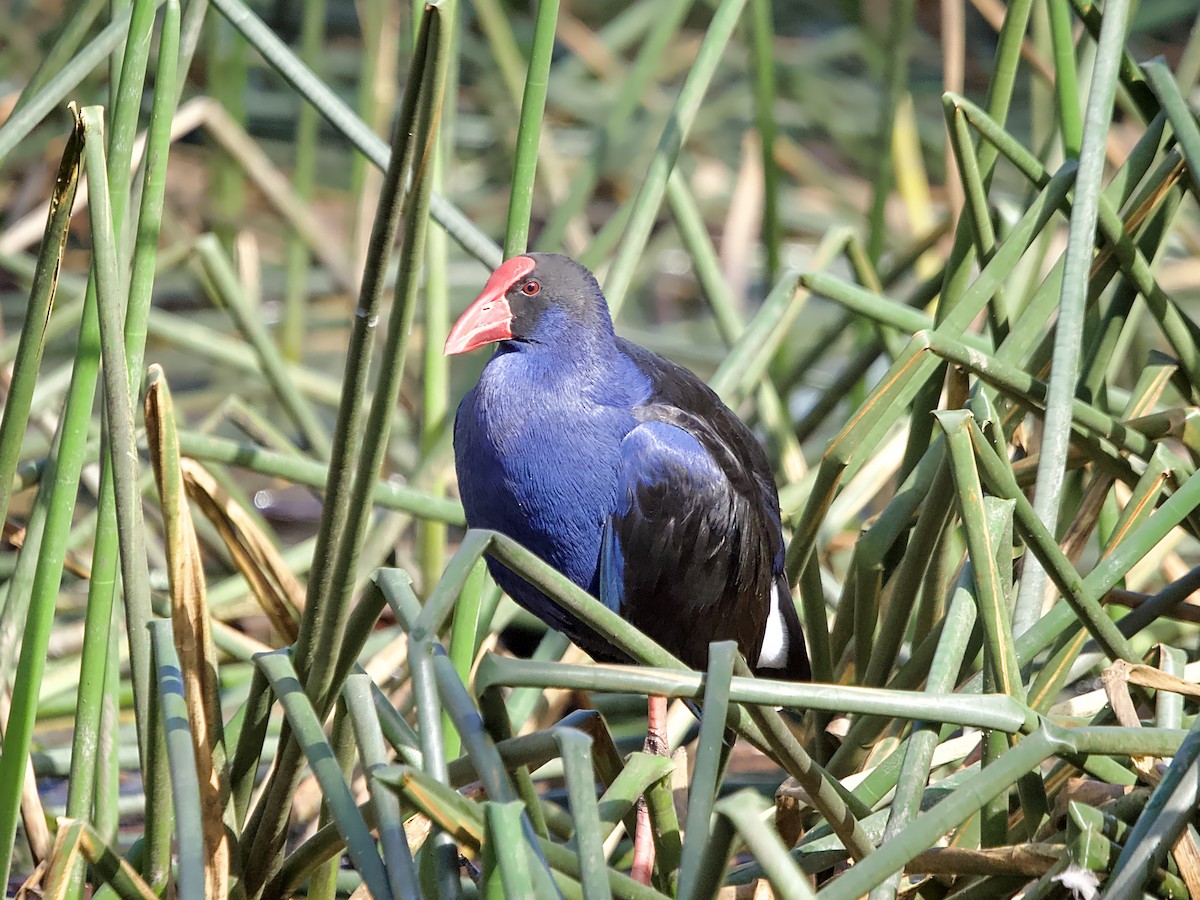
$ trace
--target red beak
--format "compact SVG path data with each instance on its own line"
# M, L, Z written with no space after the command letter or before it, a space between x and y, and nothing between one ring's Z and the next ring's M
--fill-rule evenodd
M470 351L491 343L512 338L511 325L513 314L505 295L517 282L535 268L536 262L529 257L517 256L506 261L492 273L481 293L460 317L450 331L444 349L444 355L453 355Z

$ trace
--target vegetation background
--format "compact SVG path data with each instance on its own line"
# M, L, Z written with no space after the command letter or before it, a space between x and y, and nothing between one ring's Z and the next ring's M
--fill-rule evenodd
M1185 0L774 3L764 0L423 4L217 0L12 0L0 7L0 391L0 673L0 868L20 896L368 896L799 897L1200 896L1198 657L1200 386L1199 9ZM455 402L484 361L440 356L447 327L499 260L529 247L570 252L598 272L623 333L697 370L758 430L774 462L817 684L754 681L729 646L714 645L707 675L692 673L505 538L462 530L448 437ZM499 595L483 572L485 552L519 569L646 666L594 666ZM627 824L644 793L655 821L659 866L651 887L629 880ZM671 761L639 753L648 691L673 696ZM744 738L731 756L721 738L728 726Z

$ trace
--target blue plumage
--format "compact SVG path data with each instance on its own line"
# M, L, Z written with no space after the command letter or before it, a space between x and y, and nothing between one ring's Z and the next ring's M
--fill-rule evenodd
M615 336L606 302L590 272L566 257L530 253L502 264L451 333L446 351L453 354L498 341L498 349L460 405L455 424L455 457L461 496L469 525L500 531L517 540L693 666L704 667L710 640L735 639L751 664L789 678L809 676L800 626L782 570L783 547L776 492L764 454L743 424L691 372ZM517 602L603 660L619 658L614 648L502 565L488 561L495 579Z

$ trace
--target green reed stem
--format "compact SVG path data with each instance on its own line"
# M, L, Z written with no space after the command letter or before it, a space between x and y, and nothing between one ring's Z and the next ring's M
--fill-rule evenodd
M735 28L746 0L721 0L714 14L692 67L679 94L633 205L621 246L605 280L604 289L614 319L624 302L638 263L641 258L667 188L667 181L684 142L694 123L708 87Z
M286 262L286 279L280 343L283 358L295 362L301 359L305 334L308 293L307 280L310 258L305 242L293 233L288 239ZM299 200L308 203L313 195L318 151L319 119L316 109L310 104L302 104L297 119L295 145L295 166L291 183ZM303 6L300 59L319 77L323 73L322 62L327 0L309 0Z
M1056 532L1071 429L1072 405L1075 395L1087 297L1089 269L1092 265L1108 134L1130 8L1129 0L1115 0L1107 4L1088 98L1064 266L1042 443L1034 494L1034 509L1051 533ZM1032 624L1039 614L1046 578L1044 569L1036 559L1028 559L1025 565L1013 612L1013 633L1019 635Z
M554 44L559 5L559 0L538 0L528 72L526 76L517 133L516 150L504 244L504 258L510 258L527 250L530 217L532 209L539 146L542 139L544 109L549 81L549 71Z

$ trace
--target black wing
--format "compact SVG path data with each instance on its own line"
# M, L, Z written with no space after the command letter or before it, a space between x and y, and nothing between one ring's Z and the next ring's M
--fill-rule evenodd
M751 665L759 668L761 651L771 651L764 674L793 678L808 678L808 663L799 622L783 572L783 548L777 494L765 454L747 428L694 374L635 345L623 343L623 348L652 380L650 401L634 411L640 422L624 439L615 505L605 529L599 578L600 599L692 666L705 667L710 640L735 640Z

